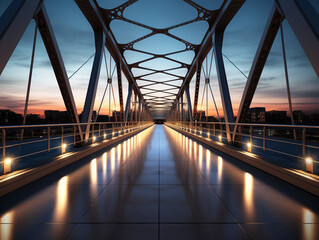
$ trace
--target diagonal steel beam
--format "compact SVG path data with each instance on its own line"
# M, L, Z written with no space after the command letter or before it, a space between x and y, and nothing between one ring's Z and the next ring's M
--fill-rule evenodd
M119 96L120 110L120 120L121 122L124 121L124 108L123 99L122 82L122 72L121 63L119 60L117 63L117 69L118 85Z
M129 86L127 98L125 109L125 122L129 121L128 120L128 116L130 109L131 100L133 89L132 85L133 84L129 83Z
M103 54L103 50L105 42L105 38L103 32L98 30L96 30L95 35L95 48L96 50L93 64L90 79L86 97L81 121L83 123L88 123L86 127L85 136L85 140L86 142L89 138L90 132L90 124L92 120L92 114L96 96L96 91L97 89L101 66Z
M53 30L47 13L43 4L41 8L36 16L38 22L38 26L43 42L45 46L53 69L58 83L61 94L70 117L72 122L79 123L79 119L72 91L67 74L63 60ZM79 132L80 139L82 142L82 134L80 126L78 130Z
M192 108L190 95L189 88L189 83L185 88L186 97L188 109L190 122L192 122L193 121Z
M0 60L0 74L1 74L12 54L32 19L36 14L42 2L41 0L14 0L9 6L3 14L0 19L0 51L1 55Z
M193 115L194 117L194 121L198 120L197 119L197 112L198 100L200 84L201 72L201 70L202 62L200 61L197 62L196 77L195 93L194 98L194 111Z
M204 38L191 64L183 82L180 90L175 101L175 105L178 98L184 91L186 86L191 80L196 71L197 62L201 59L205 59L207 55L212 47L212 36L216 30L220 31L224 31L226 27L236 14L245 2L245 0L224 0L222 5L218 12L218 15L211 25Z
M265 65L272 46L278 31L283 18L275 6L273 6L272 10L260 42L249 74L240 104L237 116L236 123L244 122L246 117L252 100L255 92L261 75ZM233 140L235 140L235 136L237 129L237 124L234 128Z
M319 78L319 19L319 15L309 1L310 0L276 0L277 6L280 10L287 20L307 56L315 71Z
M129 67L110 29L103 15L100 11L100 8L95 0L75 0L76 3L93 28L93 30L101 30L104 32L106 39L105 45L115 61L120 61L121 63L122 70L127 80L131 83L134 90L143 101L144 101L143 95L141 93L139 88Z
M215 61L216 66L220 92L222 103L224 116L226 124L226 131L227 139L230 143L231 139L231 128L228 123L234 123L234 118L232 105L229 90L224 64L222 52L223 36L224 33L220 31L216 31L214 34L213 38L213 42Z
M196 70L197 62L201 59L205 59L205 58L209 52L212 47L212 36L216 29L220 30L218 31L223 31L241 7L244 4L245 0L224 0L224 1L219 11L219 13L215 21L214 22L211 26L204 38L198 51L191 65L183 83L180 92L184 90L185 86L190 82Z

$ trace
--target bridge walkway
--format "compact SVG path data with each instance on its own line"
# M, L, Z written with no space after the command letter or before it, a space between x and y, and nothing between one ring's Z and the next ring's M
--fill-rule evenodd
M319 209L318 198L224 154L203 146L164 125L155 125L111 148L84 159L45 177L0 199L0 239L164 239L184 239L319 239Z

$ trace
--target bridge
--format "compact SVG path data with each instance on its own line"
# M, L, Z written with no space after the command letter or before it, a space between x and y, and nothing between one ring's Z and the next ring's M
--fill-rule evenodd
M198 0L154 1L139 0L117 1L87 0L62 1L34 0L8 0L0 3L0 89L1 153L0 170L0 239L314 239L319 239L319 131L318 110L319 44L319 4L312 0L267 0L258 2L241 0L205 1Z

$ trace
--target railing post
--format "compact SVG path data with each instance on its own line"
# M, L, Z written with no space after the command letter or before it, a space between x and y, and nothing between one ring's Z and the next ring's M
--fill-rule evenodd
M92 130L90 127L89 129L89 133L90 135L90 128L91 130L92 134L91 135L92 141L93 143L94 131L94 126L95 128L94 123L92 123ZM89 137L88 136L88 138L89 138Z
M265 132L266 130L264 125L263 130L263 149L265 152Z
M2 129L2 145L3 149L2 156L2 160L4 161L6 153L6 134L5 129Z
M250 126L250 131L249 129L250 137L250 142L252 145L252 126Z
M305 151L306 137L306 128L303 128L302 133L302 156L305 157Z
M101 128L101 124L99 122L99 135L100 137Z
M74 137L73 142L74 140L74 147L76 144L76 127L74 124L73 129L74 133Z
M213 123L213 132L214 136L216 136L215 127L215 123Z
M64 129L62 125L61 130L61 146L63 146L63 135Z
M47 128L48 140L48 152L50 152L50 127Z

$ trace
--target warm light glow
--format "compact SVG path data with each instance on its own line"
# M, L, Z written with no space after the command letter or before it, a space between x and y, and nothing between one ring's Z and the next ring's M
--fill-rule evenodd
M115 152L115 148L114 146L111 150L111 167L112 177L114 174L116 169L116 165Z
M104 135L104 139L105 139L107 135L104 133L103 137Z
M246 172L245 175L245 179L244 196L244 202L246 210L246 211L249 215L253 214L253 176L250 174Z
M220 185L222 178L223 165L223 161L222 157L218 156L218 182Z
M63 176L58 182L56 196L56 204L55 215L55 219L59 221L64 220L65 215L68 202L68 176Z
M90 167L90 178L91 184L90 188L92 196L95 196L97 193L97 176L98 178L97 173L97 159L95 158L91 160Z
M121 150L122 146L120 143L117 147L118 151L117 152L117 156L120 161L121 159Z
M206 166L207 178L209 179L210 174L211 162L211 158L210 160L211 155L209 150L207 148L206 153Z
M199 146L199 170L202 171L203 159L203 148L200 144Z
M316 238L315 237L315 231L316 225L312 224L315 222L314 217L315 217L314 213L312 213L309 209L305 208L303 210L303 223L305 224L302 224L303 228L303 239L318 239Z
M222 136L220 134L219 137L218 136L220 143L222 140Z
M7 166L11 166L12 162L12 159L10 158L6 158L4 162L4 165Z
M92 139L93 139L93 143L94 142L96 141L96 137L94 135Z
M0 239L7 240L13 239L12 238L12 230L13 224L8 224L13 222L13 212L9 212L2 216L1 218L1 226L0 231L1 229L0 235Z
M313 159L311 157L307 157L305 160L306 164L309 165L313 164Z
M106 181L107 177L107 155L105 152L102 156L102 160L103 174L103 180Z
M252 145L249 141L247 144L247 148L248 152L251 152L252 148Z
M210 133L207 133L207 138L210 138Z

